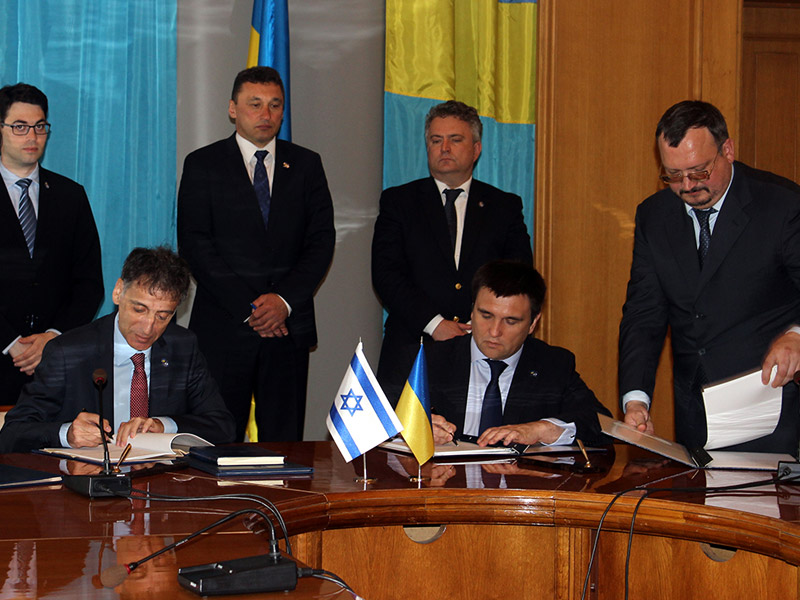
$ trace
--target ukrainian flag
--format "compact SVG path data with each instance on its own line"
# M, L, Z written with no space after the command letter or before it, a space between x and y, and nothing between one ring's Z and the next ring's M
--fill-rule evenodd
M251 27L247 67L256 66L271 66L279 72L284 85L285 91L284 121L278 137L291 142L291 126L289 92L290 88L289 49L289 24L287 0L254 0Z
M431 410L428 390L427 369L424 348L421 344L420 349L417 356L397 405L395 412L403 427L402 435L420 465L424 464L433 456L434 448L431 419Z
M429 175L423 138L424 116L433 105L451 99L459 100L477 108L484 126L483 152L475 171L475 177L522 197L526 223L532 236L533 226L537 5L535 0L386 0L386 35L384 121L384 188Z

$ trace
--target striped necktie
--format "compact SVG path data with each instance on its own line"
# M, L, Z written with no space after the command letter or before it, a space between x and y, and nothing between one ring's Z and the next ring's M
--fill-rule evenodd
M16 184L21 190L19 202L19 221L26 243L30 257L33 257L37 225L37 220L33 205L29 196L29 187L33 180L24 178L17 181Z

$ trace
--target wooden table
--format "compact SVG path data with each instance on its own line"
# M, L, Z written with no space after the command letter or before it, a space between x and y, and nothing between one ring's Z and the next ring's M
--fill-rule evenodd
M487 599L580 598L596 526L615 493L643 484L663 490L669 487L700 488L734 481L764 479L766 474L751 472L707 472L692 470L625 445L592 459L604 467L599 473L585 474L531 465L425 465L422 473L430 478L417 484L407 478L418 471L415 459L374 450L367 457L368 474L378 480L367 485L353 480L362 470L361 458L346 464L333 444L325 442L262 445L286 453L291 461L315 466L314 478L268 482L224 481L188 468L134 479L134 487L157 493L192 496L247 492L261 495L276 503L287 523L295 557L307 565L336 572L367 600L441 598ZM101 589L97 575L110 565L134 561L228 513L251 505L236 500L173 503L84 498L58 485L0 491L0 598L196 598L176 584L177 567L261 554L268 550L264 534L254 534L241 519L144 565L115 590ZM800 487L773 484L747 492L712 495L697 491L657 493L643 501L637 516L631 554L630 598L798 598L800 582ZM588 598L623 598L625 561L631 517L641 492L633 492L617 501L604 522ZM331 583L302 578L295 592L261 595L265 598L351 598ZM0 462L56 472L60 462L50 456L0 455Z

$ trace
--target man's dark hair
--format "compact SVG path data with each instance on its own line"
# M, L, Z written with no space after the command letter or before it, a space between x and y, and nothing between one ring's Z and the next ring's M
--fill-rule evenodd
M726 122L722 114L716 107L709 103L701 101L686 100L678 103L670 107L662 116L657 126L656 133L656 141L662 134L670 147L678 147L689 129L700 128L707 128L713 136L718 149L721 149L722 145L729 137Z
M8 112L12 104L19 102L36 105L42 109L46 119L48 112L48 101L46 95L37 88L31 85L19 82L21 83L6 86L0 89L0 122L5 122Z
M431 122L436 118L454 117L465 122L470 126L474 142L480 141L482 134L482 123L476 109L460 101L451 100L432 107L427 114L425 121L425 129L424 129L426 141Z
M280 74L274 68L265 66L255 66L243 70L238 73L235 79L232 90L231 99L236 103L239 92L244 83L251 83L266 84L273 83L279 86L285 99L285 89Z
M189 289L191 273L188 264L167 246L162 246L154 248L144 248L140 247L133 249L124 262L121 278L126 288L132 283L136 282L143 287L151 294L166 294L179 301L185 299Z
M546 291L546 285L543 278L533 266L524 262L507 260L497 260L485 264L477 270L472 281L472 293L473 303L481 288L488 288L496 297L508 297L520 295L525 295L530 299L532 320L540 313Z

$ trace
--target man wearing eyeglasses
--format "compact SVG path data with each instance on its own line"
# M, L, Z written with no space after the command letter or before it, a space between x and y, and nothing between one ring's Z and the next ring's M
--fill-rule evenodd
M668 187L645 200L637 209L633 260L620 329L619 356L619 384L626 422L642 431L653 432L649 411L660 352L669 326L673 353L676 440L691 448L703 447L707 441L707 424L701 389L705 385L761 367L763 384L768 384L774 366L778 369L771 386L784 386L781 416L773 433L725 448L744 451L797 453L800 429L797 386L789 383L800 368L800 282L800 186L774 174L752 168L734 160L734 147L723 116L713 105L699 101L683 101L666 110L656 129L656 139L663 167L662 179Z
M48 99L38 88L22 83L0 88L0 172L4 185L0 186L0 350L4 356L0 356L0 405L14 404L24 383L28 382L40 361L44 345L59 333L91 321L103 299L103 288L99 238L89 203L82 186L39 165L51 128L47 121Z

